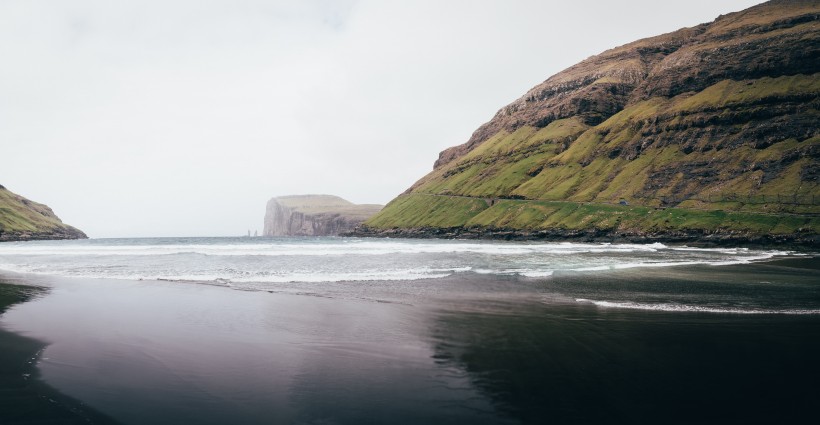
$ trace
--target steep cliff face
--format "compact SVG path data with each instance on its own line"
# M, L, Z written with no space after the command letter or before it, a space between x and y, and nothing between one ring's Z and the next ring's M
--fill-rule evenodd
M299 195L273 198L267 202L263 236L334 236L351 231L382 208L382 205L357 205L336 196L324 195Z
M481 126L466 143L443 151L434 166L438 168L464 155L500 132L511 133L522 127L543 128L557 120L573 118L587 126L595 126L629 106L654 98L669 98L685 93L695 93L724 80L736 81L801 74L808 77L820 71L820 39L818 35L820 12L817 0L775 0L743 11L722 16L713 22L638 41L603 52L557 74L531 89L522 97L498 111L491 121Z
M41 240L52 239L83 239L88 238L83 232L62 222L48 206L34 202L13 193L0 184L0 242L9 241Z
M718 18L713 22L638 41L602 53L554 75L502 109L489 122L481 126L466 143L441 152L433 170L365 224L373 230L461 228L519 230L525 233L565 230L579 233L638 235L680 232L693 234L739 232L750 236L766 234L817 234L820 229L817 216L820 211L820 129L820 5L818 1L776 0ZM675 219L658 219L655 208L669 208Z

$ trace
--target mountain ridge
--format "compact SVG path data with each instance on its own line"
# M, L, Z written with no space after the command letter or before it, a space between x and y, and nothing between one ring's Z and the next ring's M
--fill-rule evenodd
M820 50L816 37L807 50L783 48L779 60L765 63L754 69L724 69L713 64L705 68L720 70L682 84L673 85L674 79L663 78L674 72L687 71L682 79L690 79L692 60L686 57L699 53L700 46L692 45L689 50L679 51L688 43L724 42L721 48L732 48L730 35L738 32L751 17L788 5L784 14L766 25L756 25L752 31L764 34L768 31L783 30L782 34L772 34L781 45L794 40L799 34L787 33L786 29L808 23L816 24L820 17L816 1L778 0L763 3L742 11L720 16L715 21L628 43L595 55L552 76L497 112L491 120L479 127L465 144L446 149L439 156L433 168L438 168L458 156L463 147L470 149L482 143L501 129L513 131L525 123L540 128L558 119L581 115L589 122L600 123L598 113L613 115L627 105L648 98L653 94L673 95L717 82L719 77L766 76L788 75L800 72L820 73L820 61L816 60ZM602 90L599 85L614 91L610 97L615 101L624 101L622 106L613 111L611 102L604 102L593 92ZM749 56L759 52L755 45L743 47L740 53ZM624 89L630 85L636 86L635 97L625 97ZM721 62L721 57L703 53L699 59ZM536 101L558 101L532 109L527 107ZM661 66L656 74L650 74L650 68ZM709 33L714 39L696 40ZM526 113L513 116L514 111ZM721 23L715 29L709 29L717 23Z
M742 234L756 239L772 232L780 239L812 240L818 229L820 135L816 124L820 121L820 11L819 1L775 0L722 16L710 23L632 42L595 55L545 80L496 113L463 144L441 151L433 169L366 223L360 234L418 233L418 229L442 229L436 214L463 218L444 222L462 234L486 234L490 231L527 233L565 230L599 237L632 235L637 238L672 232L691 234L693 240L706 233ZM648 222L643 218L603 224L566 222L553 217L545 202L609 205L634 212L636 207L680 210L698 218L675 224ZM505 210L509 205L432 200L428 195L541 202L542 215L520 205L518 214ZM772 214L785 216L774 221Z

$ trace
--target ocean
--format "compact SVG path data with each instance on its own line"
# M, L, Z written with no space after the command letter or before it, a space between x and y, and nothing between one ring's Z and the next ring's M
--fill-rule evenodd
M148 238L0 243L0 283L42 287L42 293L13 306L0 317L0 329L43 343L31 359L34 378L65 398L66 409L93 412L99 423L261 423L750 423L797 422L813 417L820 372L820 261L815 253L785 249L709 248L665 245L333 238ZM11 413L22 424L25 414Z

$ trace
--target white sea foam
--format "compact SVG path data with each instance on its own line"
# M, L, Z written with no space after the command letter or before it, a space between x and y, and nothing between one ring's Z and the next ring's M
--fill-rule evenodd
M552 270L535 270L531 271L523 271L518 273L522 276L534 278L543 277L548 277L553 275L554 271Z
M748 252L748 248L714 248L696 247L683 246L679 247L674 247L668 248L675 251L703 252L717 252L729 254L735 254L743 252Z
M580 298L575 302L586 303L590 303L600 307L626 309L673 312L716 313L739 314L774 314L797 315L813 315L820 314L820 309L777 309L755 308L725 307L718 307L670 303L645 303L628 301L624 302L593 300Z
M372 241L353 240L355 242L306 243L286 242L218 244L156 244L152 245L138 244L127 245L121 244L106 245L46 244L5 244L0 247L0 256L30 255L35 256L151 256L162 255L195 254L218 256L315 256L338 255L368 255L446 253L470 253L498 255L551 254L654 252L667 247L661 244L642 245L638 244L515 243L452 242L448 241L426 242L413 242L388 240Z
M751 255L743 257L724 259L709 259L686 261L687 260L671 261L654 261L652 260L640 262L629 262L605 265L574 268L571 271L600 271L639 268L660 268L680 266L702 265L721 266L745 264L770 259L778 255L785 255L787 254L775 252L776 253L765 253L758 255Z
M609 270L613 269L611 265L603 265L599 266L581 267L570 269L572 271L582 271L580 272L589 271L602 271Z
M462 267L435 269L424 267L401 269L346 271L304 271L254 272L232 271L217 273L183 270L171 272L138 273L116 270L103 270L91 271L80 268L49 268L37 265L0 264L0 269L17 273L47 275L56 275L77 278L102 278L120 280L132 280L141 281L146 280L215 283L225 284L238 283L308 283L358 281L410 281L424 279L434 279L446 277L456 273L469 271L471 267Z
M549 277L556 271L602 271L646 267L666 267L697 264L722 265L749 263L791 253L782 251L762 251L743 248L707 248L669 247L660 243L648 244L497 242L475 241L314 238L270 239L210 238L196 239L168 239L150 240L130 239L44 242L0 244L0 269L16 272L85 277L142 280L181 280L247 282L333 282L347 280L401 280L434 279L465 272L538 278Z

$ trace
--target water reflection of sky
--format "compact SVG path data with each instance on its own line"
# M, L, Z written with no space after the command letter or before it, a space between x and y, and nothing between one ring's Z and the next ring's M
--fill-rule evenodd
M817 315L677 313L610 308L575 301L579 296L615 300L636 299L683 303L730 303L770 308L820 305L815 269L794 268L783 262L718 268L708 266L554 275L547 279L478 275L412 282L334 283L308 286L293 285L284 293L237 291L211 285L54 278L17 275L17 279L50 287L50 294L12 308L1 318L4 328L49 342L38 366L44 379L59 390L125 423L615 423L665 423L799 422L812 411L817 394L812 377L819 376L820 322Z

